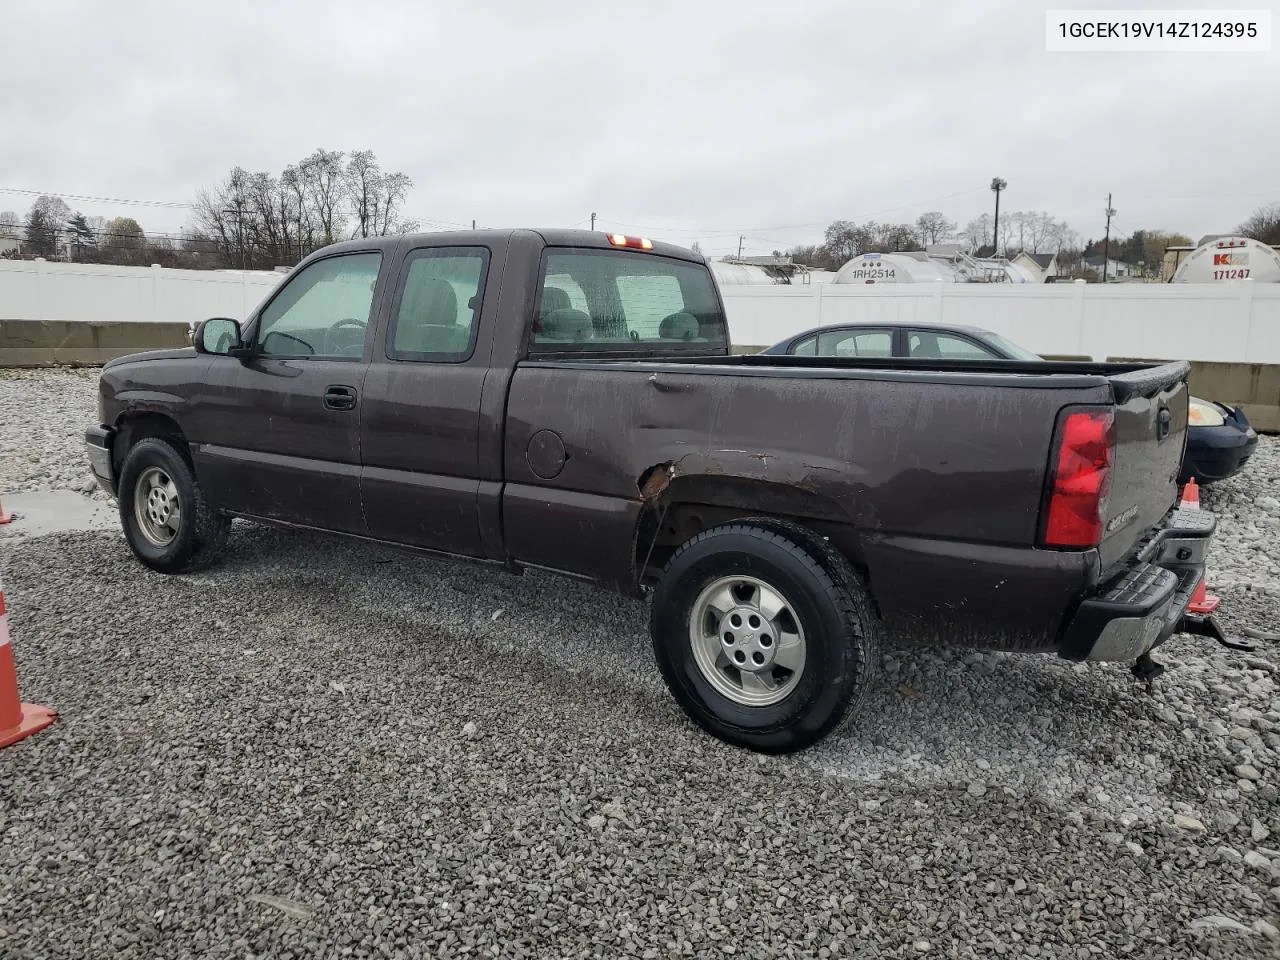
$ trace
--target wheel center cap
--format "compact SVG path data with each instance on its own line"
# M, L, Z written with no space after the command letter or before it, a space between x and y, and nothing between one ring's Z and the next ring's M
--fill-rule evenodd
M726 655L739 669L749 672L757 672L770 668L775 658L776 640L770 624L764 620L759 611L753 608L739 607L730 611L723 621L723 639Z

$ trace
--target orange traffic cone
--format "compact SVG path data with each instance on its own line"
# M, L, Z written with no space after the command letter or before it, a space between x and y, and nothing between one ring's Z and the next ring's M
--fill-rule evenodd
M1183 489L1180 506L1183 509L1200 510L1200 503L1199 488L1194 478L1190 478Z
M7 621L3 590L0 588L0 748L8 746L43 729L53 723L57 715L53 710L43 706L22 703L19 696L16 671Z
M1212 613L1220 606L1221 598L1207 593L1205 580L1202 576L1186 612L1197 615L1207 615ZM1195 480L1191 478L1183 489L1180 505L1181 509L1200 510L1199 488Z
M6 511L1 502L0 504L0 525L4 525L9 523L16 518L14 515Z

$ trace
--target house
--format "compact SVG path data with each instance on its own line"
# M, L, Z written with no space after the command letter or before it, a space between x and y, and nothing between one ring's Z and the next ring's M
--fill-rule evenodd
M0 258L20 249L20 242L16 237L0 235Z
M1058 276L1059 272L1056 254L1032 253L1021 251L1013 258L1012 262L1024 268L1038 282L1044 282L1050 277Z
M1081 259L1083 266L1098 273L1100 280L1103 276L1105 264L1105 275L1107 279L1126 278L1132 276L1135 268L1130 264L1100 256L1087 256Z

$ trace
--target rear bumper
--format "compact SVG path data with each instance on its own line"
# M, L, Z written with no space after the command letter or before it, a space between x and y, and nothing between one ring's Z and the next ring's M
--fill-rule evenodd
M112 447L115 432L113 429L101 426L92 426L85 431L85 445L87 458L95 478L101 487L114 497L116 494L116 480L113 469Z
M1204 511L1176 509L1142 545L1125 569L1102 585L1095 594L1082 602L1067 627L1060 650L1061 657L1073 660L1134 660L1174 634L1205 573L1205 554L1217 522L1213 514Z

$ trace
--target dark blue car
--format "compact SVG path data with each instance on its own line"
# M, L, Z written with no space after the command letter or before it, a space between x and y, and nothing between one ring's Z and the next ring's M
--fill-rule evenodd
M988 330L967 326L862 323L808 329L770 347L762 353L773 355L897 358L920 358L966 360L989 359L1040 361L1042 357ZM1179 483L1192 479L1203 485L1238 474L1254 452L1258 438L1241 409L1191 397L1189 407L1189 427Z

